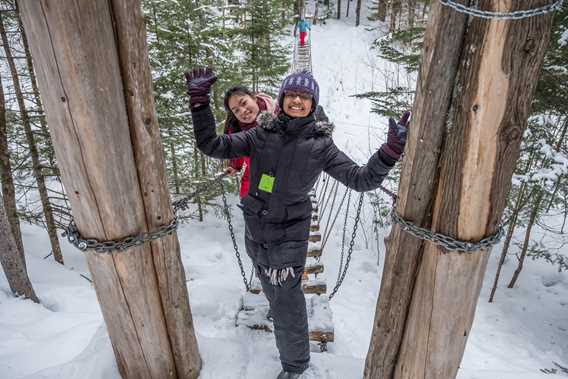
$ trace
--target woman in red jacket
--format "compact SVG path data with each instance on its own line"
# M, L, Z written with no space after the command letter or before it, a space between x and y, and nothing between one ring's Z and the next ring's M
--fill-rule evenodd
M265 94L260 93L254 94L245 87L241 86L236 86L231 88L225 93L224 104L227 114L225 122L225 134L230 134L248 130L257 126L256 120L258 115L262 112L274 113L274 102L272 98ZM249 187L249 171L250 157L243 157L230 160L229 166L224 172L230 176L234 176L238 172L244 169L239 193L241 198L247 195Z

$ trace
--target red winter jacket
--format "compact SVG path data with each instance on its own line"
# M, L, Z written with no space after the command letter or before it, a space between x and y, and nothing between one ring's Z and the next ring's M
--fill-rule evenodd
M250 157L240 157L242 158L231 159L229 162L229 166L239 171L241 171L244 167L244 171L241 178L241 184L239 194L241 199L248 194L249 186L249 175ZM274 114L274 102L272 98L265 94L259 93L256 97L260 112L266 111ZM241 131L245 131L257 126L256 121L252 123L247 124L238 122ZM228 127L225 131L226 134L237 132Z

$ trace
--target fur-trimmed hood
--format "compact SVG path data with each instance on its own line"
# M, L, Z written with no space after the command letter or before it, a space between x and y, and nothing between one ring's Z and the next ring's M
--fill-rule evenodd
M272 113L266 112L261 112L257 117L256 121L258 126L268 131L272 131L276 132L279 128L279 123L275 122L279 117ZM335 127L333 123L327 120L327 116L324 120L316 120L313 127L313 134L320 136L331 136Z

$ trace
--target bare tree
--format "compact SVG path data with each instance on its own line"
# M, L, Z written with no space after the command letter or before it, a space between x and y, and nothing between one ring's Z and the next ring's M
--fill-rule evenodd
M47 228L53 255L57 262L64 264L63 257L57 235L57 230L45 180L45 178L42 173L42 167L37 146L28 114L22 89L20 82L19 76L9 43L4 25L4 15L0 12L0 33L8 65L9 65L18 105L20 111L22 126L23 126L32 162L32 172L37 184Z
M39 304L39 299L35 293L27 273L24 259L19 251L14 238L3 206L0 205L0 262L3 268L11 290L15 296L23 296L30 299ZM1 193L0 198L2 198Z

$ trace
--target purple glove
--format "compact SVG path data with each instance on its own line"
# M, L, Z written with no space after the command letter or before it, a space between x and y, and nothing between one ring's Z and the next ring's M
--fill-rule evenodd
M382 151L391 158L395 160L399 160L404 150L405 144L406 144L407 130L411 113L412 112L406 111L397 124L393 118L389 118L389 128L387 138L387 142L382 145L381 148Z
M211 68L205 68L199 67L194 69L190 72L186 72L185 75L188 91L190 98L190 105L192 109L194 109L199 106L208 104L210 100L210 89L217 79L217 77L213 72Z

